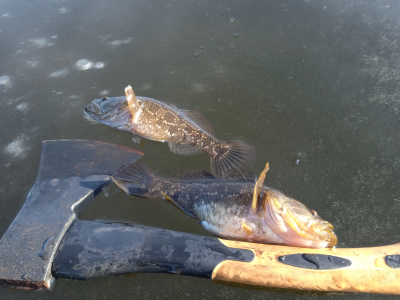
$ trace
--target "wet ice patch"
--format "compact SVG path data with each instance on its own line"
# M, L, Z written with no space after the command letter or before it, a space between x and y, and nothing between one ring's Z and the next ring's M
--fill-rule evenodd
M20 111L24 111L28 108L28 104L26 103L21 103L17 105L16 108L16 109Z
M25 145L24 138L20 137L13 141L5 147L5 153L15 158L21 159L26 157L29 150L29 148Z
M101 96L105 96L109 95L109 91L107 90L103 90L99 92L100 97Z
M94 64L94 68L99 69L103 69L104 67L104 63L102 62L97 62Z
M85 59L80 59L82 60L78 60L75 64L75 67L80 70L86 70L92 68L94 64L92 61Z
M53 35L52 37L51 35L51 39L55 39L59 37L57 35Z
M69 72L69 70L65 68L54 72L49 75L49 77L53 78L62 77L68 74Z
M0 76L0 86L2 86L7 89L12 87L12 82L10 76L4 75L2 76Z
M9 13L6 13L2 14L2 17L9 17L11 15Z

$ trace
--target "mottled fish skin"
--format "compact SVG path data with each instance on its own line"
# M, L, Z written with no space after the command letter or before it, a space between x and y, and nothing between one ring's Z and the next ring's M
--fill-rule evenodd
M262 210L260 206L255 215L251 213L251 201L253 196L254 182L244 182L233 180L205 180L196 182L183 180L179 181L159 178L155 178L152 182L148 193L145 197L156 199L164 199L162 192L169 197L176 203L184 207L196 217L202 221L202 225L207 230L218 235L234 239L262 243L285 244L285 241L277 235L263 221ZM243 227L242 221L253 229L254 235L250 237L246 233ZM264 186L261 193L262 196L265 191L272 188Z
M226 144L220 141L205 131L189 118L180 110L174 106L162 102L154 99L142 97L137 97L139 104L139 108L132 122L132 130L136 133L148 139L164 142L166 141L189 145L201 149L211 156L216 156L218 148L227 148Z
M255 148L242 142L232 141L227 142L221 141L215 137L211 126L205 118L198 112L180 109L173 105L150 98L137 96L134 94L133 90L130 86L126 88L126 97L120 97L97 99L85 108L85 112L88 117L96 121L121 130L131 132L134 136L134 140L139 141L141 137L162 142L168 142L172 152L183 155L191 155L202 151L210 155L211 171L215 176L224 178L228 176L231 171L244 173L246 168L254 161L255 155Z
M194 218L198 218L205 229L223 237L253 242L266 243L315 248L334 247L337 243L337 238L333 231L333 226L319 217L314 210L310 210L298 201L275 189L265 186L255 189L256 182L243 180L216 178L212 175L204 171L187 171L171 179L163 178L146 166L139 163L134 163L123 167L113 177L114 182L130 195L153 199L164 199L170 201L188 215ZM259 198L255 197L256 202L253 206L253 192L259 193Z

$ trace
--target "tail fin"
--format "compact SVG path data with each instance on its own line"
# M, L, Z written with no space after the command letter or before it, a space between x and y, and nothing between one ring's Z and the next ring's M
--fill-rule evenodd
M247 144L240 142L227 142L216 148L217 155L215 157L211 157L211 170L213 175L224 178L228 178L230 173L245 173L246 168L254 161L255 157L255 148Z
M157 176L155 172L145 165L138 163L133 163L127 165L123 167L112 176L113 181L123 190L130 195L140 197L147 198L146 194L148 193L150 185L152 180Z

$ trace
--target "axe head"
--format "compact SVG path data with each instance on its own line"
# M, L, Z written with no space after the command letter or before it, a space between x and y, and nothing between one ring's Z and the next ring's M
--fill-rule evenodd
M79 210L101 191L102 187L112 182L110 177L124 164L138 160L144 154L131 148L103 142L86 140L57 140L43 142L39 170L36 181L30 192L21 210L0 241L0 285L23 289L37 289L42 290L51 289L54 282L51 272L52 261L59 244Z

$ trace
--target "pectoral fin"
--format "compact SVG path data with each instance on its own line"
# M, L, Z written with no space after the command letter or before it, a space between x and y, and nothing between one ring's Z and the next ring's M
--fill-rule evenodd
M197 216L192 213L192 212L181 205L165 194L166 193L161 192L161 193L164 197L164 199L169 201L183 212L187 215L193 218L197 218Z
M253 195L253 199L251 207L252 212L255 213L257 210L258 199L264 183L266 173L269 169L269 163L267 163L265 169L261 172L260 176L257 181L255 185Z
M173 200L168 196L164 193L162 192L160 193L163 195L164 199L170 201L174 204L175 204Z
M246 224L243 220L243 219L241 220L242 226L247 236L251 236L253 233L253 231L251 227Z

